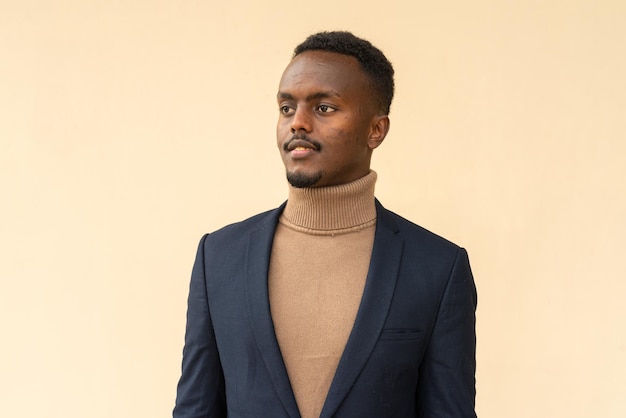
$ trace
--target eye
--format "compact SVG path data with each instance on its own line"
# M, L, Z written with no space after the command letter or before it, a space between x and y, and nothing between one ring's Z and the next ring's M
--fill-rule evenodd
M322 104L317 107L318 111L322 113L330 113L336 111L334 110L337 110L332 107L331 106Z
M279 107L279 109L280 113L284 115L288 115L292 113L293 113L293 108L287 105L283 105Z

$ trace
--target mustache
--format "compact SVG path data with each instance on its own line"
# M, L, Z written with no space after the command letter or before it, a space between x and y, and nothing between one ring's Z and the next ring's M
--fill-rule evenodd
M289 149L290 144L294 141L298 140L299 141L303 141L307 142L313 146L314 148L318 150L318 151L322 149L322 145L318 142L310 138L304 134L294 134L283 146L283 150L288 151Z

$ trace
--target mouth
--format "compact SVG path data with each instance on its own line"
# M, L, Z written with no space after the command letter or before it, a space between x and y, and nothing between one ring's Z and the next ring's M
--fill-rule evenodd
M289 141L284 145L283 149L288 152L295 151L304 151L308 150L319 151L321 148L320 144L319 144L314 141L307 140L303 139L298 139L294 138Z

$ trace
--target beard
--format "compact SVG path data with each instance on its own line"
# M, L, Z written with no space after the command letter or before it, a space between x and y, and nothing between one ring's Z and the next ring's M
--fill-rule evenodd
M322 177L322 173L320 172L312 174L297 173L291 172L287 172L286 174L289 184L296 188L306 188L311 187L317 183Z

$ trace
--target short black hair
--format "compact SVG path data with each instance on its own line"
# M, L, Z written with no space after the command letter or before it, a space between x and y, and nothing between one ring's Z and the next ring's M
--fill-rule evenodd
M388 115L394 93L394 70L392 65L382 52L368 41L358 37L347 31L326 31L311 35L294 49L294 58L305 51L318 50L332 52L355 57L366 75L370 78L372 87L379 110Z

